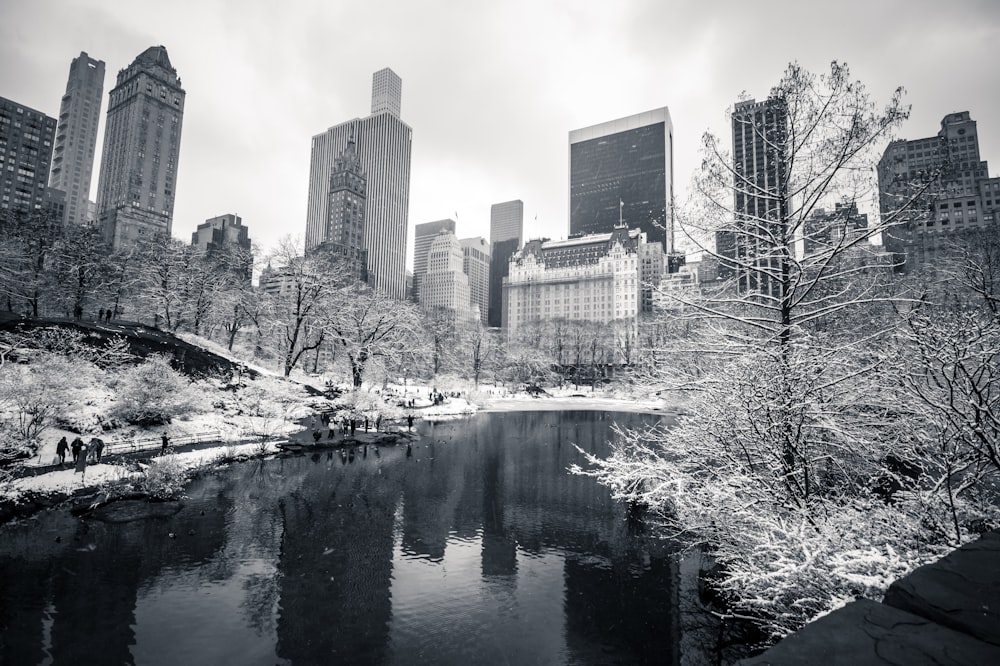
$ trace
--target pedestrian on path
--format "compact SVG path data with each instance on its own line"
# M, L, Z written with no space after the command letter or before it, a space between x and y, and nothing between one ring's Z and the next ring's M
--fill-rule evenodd
M167 451L169 443L169 439L166 431L163 431L161 439L161 455L165 455Z
M94 437L89 441L89 448L93 456L96 463L100 463L104 446L104 442L100 438Z
M85 476L87 461L87 446L81 441L81 448L76 458L74 474L78 472Z
M412 414L408 414L407 417L408 431L412 431L412 426L414 421L414 417Z
M81 449L83 448L84 444L83 440L78 436L71 443L72 460L74 464L76 464L80 455Z
M59 464L62 465L65 463L65 458L66 454L69 449L69 445L65 436L63 436L57 444L56 452L59 459Z

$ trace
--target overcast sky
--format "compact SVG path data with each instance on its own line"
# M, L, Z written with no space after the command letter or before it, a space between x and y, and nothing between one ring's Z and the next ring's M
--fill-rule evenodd
M0 5L0 95L56 117L72 59L82 51L106 63L99 155L107 101L118 72L149 46L164 44L186 92L173 233L184 240L206 218L225 213L239 213L259 250L270 250L282 236L304 237L311 137L344 120L369 115L372 72L389 66L403 79L401 118L413 128L409 245L414 224L450 217L457 219L459 237L488 236L490 204L513 199L524 200L526 236L565 237L568 227L568 134L571 130L663 106L669 107L675 131L675 190L682 199L699 160L699 139L706 129L726 136L726 111L742 91L763 99L792 59L819 73L834 59L846 62L881 106L897 86L903 86L913 114L899 133L904 139L932 136L945 113L968 110L979 123L981 152L993 175L1000 174L1000 69L1000 0L842 0L835 2L760 0L737 2L705 0L453 0L264 1L260 0L1 0ZM92 194L96 194L99 166L95 163Z

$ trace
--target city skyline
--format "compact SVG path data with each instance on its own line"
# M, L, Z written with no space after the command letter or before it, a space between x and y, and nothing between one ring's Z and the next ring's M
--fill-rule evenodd
M37 3L15 0L0 8L0 56L11 65L0 71L0 95L56 117L69 61L83 50L116 73L150 45L165 45L189 95L173 225L173 235L184 239L206 219L227 211L241 215L261 250L271 249L285 234L304 239L311 137L324 128L361 115L369 103L371 73L390 66L407 85L402 116L414 130L408 237L416 224L453 216L461 237L488 236L491 204L514 199L524 200L525 238L562 238L568 233L566 141L570 130L664 106L670 107L675 133L675 192L683 203L692 173L700 162L699 143L704 130L727 136L726 111L744 90L761 100L793 59L818 74L834 59L847 62L878 104L885 103L896 86L906 86L913 113L898 135L910 139L932 135L944 114L967 110L982 121L982 159L1000 160L1000 128L989 120L1000 96L1000 76L985 65L1000 31L1000 7L988 2L958 2L946 14L930 3L847 3L821 17L807 7L775 2L752 8L732 3L722 12L710 12L693 3L661 8L660 3L635 2L623 6L508 3L484 11L438 3L409 4L386 2L338 9L304 3L293 12L252 7L233 15L222 3L187 4L151 22L152 3L64 2ZM763 30L778 21L784 38L748 49L737 37ZM375 33L390 36L370 46Z

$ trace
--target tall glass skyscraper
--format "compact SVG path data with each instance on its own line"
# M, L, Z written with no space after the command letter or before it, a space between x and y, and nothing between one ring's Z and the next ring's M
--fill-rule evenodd
M116 248L148 235L171 232L185 94L176 71L171 64L166 49L162 45L148 48L127 67L118 72L116 86L110 91L98 191L98 220L106 240Z
M307 252L327 241L330 179L335 160L344 152L350 138L354 137L361 169L367 176L367 196L365 210L364 248L367 253L368 282L375 288L395 298L405 298L406 282L405 264L407 240L412 129L399 118L401 95L401 80L390 69L383 69L373 75L372 113L367 117L353 119L332 127L312 138L309 191L307 209L305 248Z
M667 253L673 252L673 129L668 107L653 110L569 132L569 194L570 234L607 233L613 231L620 221L631 228L638 228L646 232L649 240L660 242Z
M491 205L490 241L492 248L489 283L489 300L487 322L489 326L499 328L502 324L502 291L503 278L508 276L510 258L519 250L523 242L523 201L515 200Z
M49 180L49 186L66 192L65 224L83 224L88 222L88 208L105 74L105 62L88 57L87 52L83 52L72 60L65 93L61 101Z

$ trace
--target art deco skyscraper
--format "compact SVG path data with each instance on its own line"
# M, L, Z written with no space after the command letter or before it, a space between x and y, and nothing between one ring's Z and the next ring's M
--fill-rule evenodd
M65 217L64 224L83 224L88 222L88 207L105 73L105 62L90 58L86 52L82 52L72 60L65 93L61 101L49 180L49 185L66 193Z
M155 46L147 49L117 75L116 86L110 91L98 192L98 220L106 240L116 248L155 233L171 234L185 93L164 46Z
M508 276L509 260L521 247L523 240L523 201L515 200L491 205L490 239L492 250L489 283L489 300L487 322L490 327L500 327L502 323L502 293L503 279Z
M367 197L367 179L360 165L355 142L353 136L348 139L347 147L335 161L330 178L330 186L327 225L324 241L310 249L309 252L323 251L329 257L346 266L350 274L367 283L368 277L364 233L364 222Z
M649 241L659 241L667 253L673 252L673 127L667 106L653 110L569 132L569 205L571 234L609 233L622 222L629 227L646 231Z
M413 265L413 293L414 301L421 302L420 295L421 280L427 271L428 253L431 245L438 234L448 232L454 235L456 231L456 221L449 219L419 224L415 226L414 258Z
M406 288L405 265L407 242L412 129L399 118L401 95L401 80L388 68L373 74L372 114L366 117L353 119L332 127L312 138L309 191L307 210L305 249L309 251L328 240L330 178L335 159L343 153L351 136L355 138L360 166L367 179L364 234L364 248L367 253L368 282L375 288L395 298L404 299Z
M987 161L981 159L977 123L967 110L948 114L942 118L939 132L934 136L913 140L900 139L890 142L878 164L881 220L893 225L882 234L885 249L893 253L896 270L909 272L944 258L966 243L974 242L977 233L997 230L1000 225L1000 177L989 177ZM913 200L922 189L927 193Z

